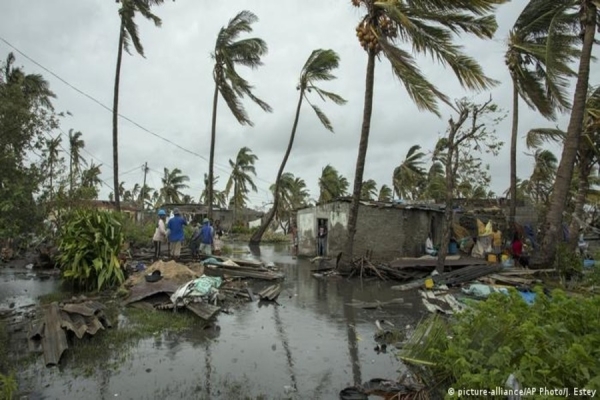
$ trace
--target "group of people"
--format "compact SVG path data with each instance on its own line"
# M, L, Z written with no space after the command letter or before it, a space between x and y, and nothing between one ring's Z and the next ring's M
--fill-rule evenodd
M173 209L173 216L167 220L167 212L161 208L158 212L158 219L156 228L153 236L154 252L154 258L159 260L161 253L161 248L163 244L167 244L168 248L169 256L175 259L179 258L181 254L181 250L185 237L184 227L188 225L188 221L182 216L178 208ZM197 257L201 253L207 255L218 254L220 251L220 239L223 233L218 224L216 228L212 226L209 219L205 218L202 222L196 225L189 244L190 249L193 257Z

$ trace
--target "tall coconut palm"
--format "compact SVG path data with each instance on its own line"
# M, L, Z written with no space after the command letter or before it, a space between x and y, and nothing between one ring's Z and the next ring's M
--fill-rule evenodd
M120 80L121 67L123 51L124 50L131 55L130 46L132 44L138 54L145 58L144 49L141 43L138 32L138 27L135 21L135 16L137 12L145 18L153 22L155 26L160 27L162 22L160 18L153 14L151 10L152 5L161 5L165 0L116 0L122 4L119 13L120 23L118 45L117 59L115 77L113 104L112 116L113 132L112 138L113 142L113 178L114 187L119 187L119 176L118 169L119 165L118 152L118 115ZM115 191L114 201L116 210L120 212L120 199L118 191Z
M262 109L267 112L272 112L271 107L253 94L254 87L237 73L236 66L244 66L255 69L263 64L261 57L267 53L268 49L266 43L260 38L237 39L243 33L249 33L253 31L252 24L259 20L251 11L242 11L229 21L228 25L221 28L218 34L212 56L215 63L213 71L213 76L215 83L213 102L208 182L208 217L212 219L212 209L214 197L213 179L214 159L214 154L216 135L217 105L220 94L237 121L242 125L254 126L241 101L242 97L247 96Z
M45 155L45 173L47 174L49 181L49 191L50 201L52 204L54 193L54 179L56 171L57 164L65 160L60 156L60 149L62 140L62 136L58 136L55 138L48 138L44 140L45 147L44 151Z
M160 196L163 203L180 203L183 196L182 190L189 188L187 184L189 181L189 177L183 174L179 168L175 168L171 170L164 168L164 176L161 178L162 186L160 190Z
M510 199L509 221L512 228L516 211L517 169L516 163L519 111L519 98L522 98L531 109L536 110L544 117L552 120L556 119L557 111L562 112L571 107L567 98L568 77L576 75L569 66L576 58L579 52L574 43L580 39L571 32L575 15L569 12L573 0L531 0L522 11L509 34L508 47L505 57L505 61L510 73L513 87L513 104L510 158Z
M279 200L275 214L275 218L283 230L286 232L290 222L293 210L307 205L308 203L309 194L307 190L305 181L288 172L283 174L282 175L278 183L271 185L270 189L273 193L275 198L275 190L279 190Z
M328 165L323 168L321 176L318 183L320 190L319 202L321 203L330 201L340 197L346 196L349 185L348 180L338 172L335 168L328 164Z
M546 218L546 228L542 240L540 253L532 261L532 267L543 267L551 264L556 253L556 245L562 225L565 205L571 186L576 158L583 126L588 90L592 49L595 43L595 36L600 17L598 10L598 0L573 0L573 4L579 8L581 35L583 39L576 84L573 97L572 108L566 136L555 180L548 212Z
M396 195L401 198L408 199L415 199L418 197L419 189L425 178L425 171L423 167L425 154L419 150L421 150L421 145L414 145L409 150L403 162L393 170L393 185Z
M378 197L377 196L378 201L383 202L391 202L392 200L393 194L392 189L388 186L384 184L383 184L379 190Z
M437 202L441 202L445 199L446 193L446 186L445 171L442 159L436 159L431 165L426 176L426 185L422 197L423 199L432 200Z
M278 207L279 201L278 195L280 192L277 187L280 181L293 146L303 101L306 100L315 112L321 123L328 130L333 132L333 128L331 123L327 116L322 112L320 108L309 101L307 94L313 91L320 96L322 100L328 99L339 105L345 104L346 100L334 93L326 91L317 86L320 82L329 81L336 79L332 72L339 67L339 56L332 50L328 50L319 49L313 51L305 63L301 71L297 88L299 92L298 103L296 108L296 112L287 148L280 166L275 183L274 198L273 206L267 215L260 227L251 238L250 243L255 244L260 242L264 233L268 227L275 214Z
M89 194L93 199L97 198L99 190L99 186L102 184L102 180L100 179L101 171L101 165L95 165L92 160L90 165L87 169L83 170L81 174L81 187L84 188L90 189L93 191Z
M377 188L377 182L372 179L370 179L364 182L363 181L362 187L361 200L364 200L368 201L373 200L377 197L378 193Z
M233 220L235 225L237 213L241 207L245 207L248 194L251 190L255 192L258 190L253 180L252 176L256 177L255 162L259 159L248 147L244 147L239 150L235 161L230 159L229 162L232 171L226 185L225 189L226 197L230 197L230 203L233 204Z
M137 201L139 203L144 207L144 209L148 208L152 208L151 205L152 195L155 190L147 184L145 184L145 185L141 187Z
M461 85L469 89L486 89L497 83L485 76L479 64L473 59L464 54L461 47L454 42L456 35L462 32L474 35L481 38L491 38L498 27L493 14L496 5L504 3L508 0L423 1L400 1L352 0L353 5L366 8L366 13L356 29L360 43L367 53L366 84L362 126L355 172L351 207L348 224L348 236L343 257L348 260L352 258L354 238L369 136L373 102L373 96L375 61L380 52L390 61L394 73L402 82L406 88L409 96L416 104L418 108L433 112L439 116L438 99L449 104L449 99L434 86L421 72L413 55L395 44L405 43L412 46L412 51L422 54L431 54L443 65L451 68Z
M72 194L75 182L75 176L79 174L82 165L87 165L86 161L81 154L81 150L85 147L85 143L83 139L81 139L82 133L78 131L74 133L73 129L70 129L68 134L69 148L69 189Z

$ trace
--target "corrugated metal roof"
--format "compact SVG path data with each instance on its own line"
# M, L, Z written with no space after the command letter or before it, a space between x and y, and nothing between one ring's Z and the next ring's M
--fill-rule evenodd
M360 201L360 204L368 207L385 208L389 208L411 210L442 212L445 210L445 205L441 204L414 203L396 202L367 201L366 201ZM315 205L296 209L295 211L307 209L323 205L335 203L350 203L353 199L350 197L342 197L327 202L319 203Z

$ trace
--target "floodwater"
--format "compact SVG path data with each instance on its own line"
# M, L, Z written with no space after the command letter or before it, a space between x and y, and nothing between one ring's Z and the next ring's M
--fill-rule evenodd
M401 364L389 348L387 353L375 353L375 320L384 318L403 330L408 325L414 326L425 314L419 300L413 292L400 292L389 289L391 282L348 280L341 278L313 278L311 270L320 267L307 260L290 258L287 246L261 246L260 257L264 262L273 262L280 266L285 274L284 289L278 300L279 306L272 304L246 303L235 309L231 316L220 312L216 322L221 330L158 335L138 342L115 360L113 368L95 372L87 377L67 364L57 368L46 368L41 357L19 377L29 399L272 399L338 399L340 389L376 378L395 379L400 375ZM27 280L3 276L0 280L0 304L36 294L44 294L57 288L57 282L52 280ZM363 301L385 301L401 297L409 304L388 306L378 310L362 310L345 304L355 299ZM18 294L26 288L28 292Z

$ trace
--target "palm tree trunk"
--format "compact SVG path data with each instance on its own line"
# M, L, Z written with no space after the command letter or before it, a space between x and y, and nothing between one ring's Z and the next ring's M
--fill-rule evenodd
M207 212L209 220L212 220L212 209L214 192L213 183L214 155L216 135L217 106L218 102L218 86L215 82L215 87L213 99L213 108L211 130L211 137L210 150L209 163L208 186L208 198L207 202L208 212Z
M512 127L511 137L510 156L510 198L509 221L509 226L511 230L515 231L515 220L517 197L517 162L516 158L517 150L518 128L519 118L519 94L515 80L513 78L513 104Z
M296 113L290 137L286 151L278 172L276 179L274 191L274 200L273 205L265 217L260 227L250 239L250 244L257 244L261 242L262 238L278 209L280 198L280 181L293 146L294 141L299 120L300 112L304 96L304 89L301 89L297 106Z
M350 269L353 253L354 235L355 237L361 191L370 130L370 126L372 113L374 85L375 59L375 53L372 51L368 51L368 60L366 73L365 92L362 127L355 173L352 201L348 221L348 235L343 256L346 262L340 264L344 269Z
M597 10L591 1L583 1L582 24L584 24L584 35L577 82L574 95L572 110L559 166L557 171L549 209L547 216L546 229L538 257L532 259L532 267L545 267L551 264L556 254L556 245L562 228L563 214L572 178L575 161L579 145L585 111L589 81L591 54L594 43L596 27Z
M114 195L115 211L120 212L121 210L120 205L119 184L118 137L118 110L119 96L120 74L124 41L124 26L121 20L117 59L114 88L113 111L112 115L113 133L112 137L113 141L113 172L114 176L113 180L114 188Z
M577 195L576 196L573 217L569 227L570 236L569 241L569 250L575 251L578 241L578 233L580 226L579 221L583 220L584 208L585 203L589 187L589 175L591 171L591 166L588 160L580 160L579 169L580 174L579 178Z

